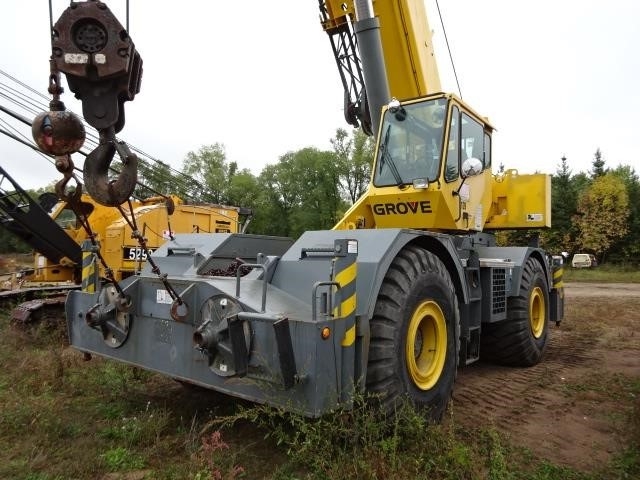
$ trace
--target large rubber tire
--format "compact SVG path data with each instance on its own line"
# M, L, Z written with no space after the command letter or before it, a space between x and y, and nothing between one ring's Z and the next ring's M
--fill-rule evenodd
M410 400L414 405L428 409L430 417L437 422L441 419L452 393L457 370L459 342L459 315L456 295L449 274L444 265L435 255L419 247L410 245L404 248L392 262L380 289L371 322L371 338L366 381L367 391L372 394L386 412L391 412L399 401Z
M542 266L535 258L529 257L523 268L520 288L518 296L509 298L507 302L507 320L491 324L482 325L482 346L481 354L482 358L506 365L513 366L532 366L540 362L546 349L547 343L550 317L548 283Z

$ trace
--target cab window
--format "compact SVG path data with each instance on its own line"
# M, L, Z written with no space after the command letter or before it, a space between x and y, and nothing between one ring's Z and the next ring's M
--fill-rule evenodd
M458 107L453 106L452 111L449 129L449 138L446 159L444 176L447 183L458 179L459 175L460 154L459 145L459 122L460 116Z
M386 110L383 121L379 143L373 183L376 187L411 184L415 179L425 179L432 183L437 180L441 166L441 151L444 135L444 130L447 107L447 102L439 98L405 104L398 108Z
M484 133L484 156L483 163L485 168L490 167L491 165L491 137L488 133Z
M484 159L485 155L484 148L484 138L485 136L482 125L466 113L462 113L461 120L461 153L462 151L461 161L463 162L469 158L475 158L483 162L483 166L487 166Z

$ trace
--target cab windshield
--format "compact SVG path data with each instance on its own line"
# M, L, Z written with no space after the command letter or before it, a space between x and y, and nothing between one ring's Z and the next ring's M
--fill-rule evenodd
M439 173L447 105L446 99L439 98L387 109L383 119L378 155L376 161L373 184L377 187L410 184L416 179L426 179L430 182L436 181Z

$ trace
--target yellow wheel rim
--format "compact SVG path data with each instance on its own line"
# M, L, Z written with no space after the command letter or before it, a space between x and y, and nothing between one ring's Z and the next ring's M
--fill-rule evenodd
M535 287L531 293L529 301L529 320L532 333L535 338L540 338L543 333L546 321L546 317L545 300L543 292L540 287Z
M436 384L443 370L447 351L447 330L445 317L437 302L430 300L422 303L416 308L409 322L405 347L406 361L408 372L415 386L422 390L428 390Z

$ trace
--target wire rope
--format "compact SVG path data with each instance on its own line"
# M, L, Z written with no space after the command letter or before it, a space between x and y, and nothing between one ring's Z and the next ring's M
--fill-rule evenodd
M435 1L440 21L443 31L444 36L448 51L450 60L458 90L458 93L461 99L463 98L462 96L461 89L453 58L445 27L438 0Z

